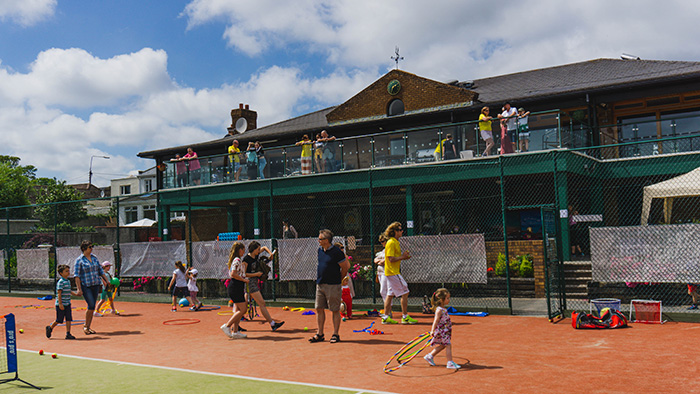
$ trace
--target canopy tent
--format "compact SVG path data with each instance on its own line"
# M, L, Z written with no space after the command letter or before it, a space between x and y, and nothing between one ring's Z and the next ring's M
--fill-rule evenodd
M687 173L662 182L644 187L641 220L641 225L647 225L653 198L664 198L664 220L666 224L670 223L673 203L673 198L684 197L700 196L700 168L697 168Z
M146 218L127 224L126 224L121 227L149 227L153 226L157 222L153 220L148 218Z

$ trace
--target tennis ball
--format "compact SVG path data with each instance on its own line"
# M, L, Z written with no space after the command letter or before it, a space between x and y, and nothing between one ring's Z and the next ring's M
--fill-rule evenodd
M43 355L44 353L43 349L41 351L40 349L38 353L40 354L38 355Z
M57 358L57 354L55 353L53 353L52 356L53 359L56 359Z
M342 321L346 321L347 319L348 318L344 317L343 316Z
M308 331L308 327L304 327L304 331Z
M19 333L23 333L25 331L23 329L19 329Z

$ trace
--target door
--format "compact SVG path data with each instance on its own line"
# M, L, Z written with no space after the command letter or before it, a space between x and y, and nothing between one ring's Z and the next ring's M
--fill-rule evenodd
M547 304L547 312L548 318L552 321L556 318L561 318L566 307L564 274L563 271L563 263L561 257L561 248L559 235L557 211L553 208L549 207L540 208L542 228L545 284L545 289Z

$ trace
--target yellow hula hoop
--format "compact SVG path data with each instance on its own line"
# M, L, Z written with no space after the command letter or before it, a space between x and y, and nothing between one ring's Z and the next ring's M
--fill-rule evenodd
M219 315L223 315L221 316L229 315L233 315L233 311L221 311L216 313Z
M407 343L388 360L383 369L386 374L397 370L409 362L430 344L432 336L428 331L418 336ZM418 350L412 353L406 358L398 359L422 342L422 346ZM398 365L394 367L389 366L395 359L398 363Z

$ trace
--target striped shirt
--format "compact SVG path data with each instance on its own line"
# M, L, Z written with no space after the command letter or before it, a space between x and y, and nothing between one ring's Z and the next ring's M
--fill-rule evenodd
M103 273L103 270L96 256L92 255L90 261L83 255L82 255L75 260L75 274L80 280L82 286L90 287L91 286L101 285L100 277Z
M65 306L71 305L71 284L69 280L62 277L58 281L56 287L57 293L58 295L58 291L61 291L60 302ZM57 297L55 304L57 307L59 304L59 300Z

